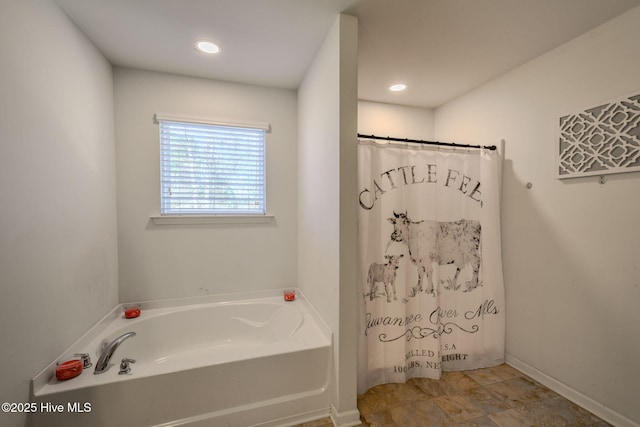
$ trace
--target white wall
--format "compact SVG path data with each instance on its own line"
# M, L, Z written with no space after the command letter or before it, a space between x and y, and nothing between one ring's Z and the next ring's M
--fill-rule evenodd
M357 70L357 19L342 14L337 19L310 67L298 91L298 281L305 294L320 313L334 333L335 396L332 403L334 422L338 425L359 425L359 417L356 406L356 358L355 354L356 334L356 279L356 202L354 198L356 174Z
M1 207L0 212L0 336L2 340L0 347L0 402L28 402L30 379L57 357L93 324L117 304L117 263L113 118L113 87L111 66L66 17L54 2L46 0L3 0L0 4L0 178ZM24 416L0 413L0 426L24 426Z
M434 110L425 108L397 105L360 100L358 103L358 133L367 135L386 136L402 138L430 140L434 139Z
M296 235L297 208L296 159L296 96L295 91L237 84L166 74L118 68L114 71L119 233L118 237L120 270L120 301L132 301L269 289L296 285L297 246ZM169 225L155 226L149 219L151 215L158 215L160 206L158 125L152 121L156 112L244 121L270 122L272 130L267 136L267 211L276 218L271 224L191 225Z
M640 7L635 9L438 109L435 116L437 139L473 143L497 143L504 138L506 142L503 208L503 249L507 315L507 352L511 360L538 371L584 396L593 409L601 410L618 425L629 425L630 419L640 424L640 370L637 366L640 353L640 257L640 173L610 176L606 185L599 184L597 177L560 181L555 178L555 148L558 119L561 115L598 104L611 98L640 92ZM530 191L525 188L527 182L534 184Z
M340 283L339 298L340 334L338 342L338 361L339 365L338 394L334 404L333 418L337 427L360 425L360 418L357 406L357 309L358 287L357 268L357 200L354 196L357 192L357 131L358 115L357 86L358 19L352 16L341 15L337 18L340 25L340 183L340 267L339 271Z

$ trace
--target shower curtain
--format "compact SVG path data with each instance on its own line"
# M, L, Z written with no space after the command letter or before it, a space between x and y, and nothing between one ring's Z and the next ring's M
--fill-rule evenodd
M485 149L453 149L417 144L397 144L360 141L358 148L360 320L358 350L358 392L362 393L375 385L393 382L402 383L413 377L440 378L442 371L467 370L498 365L504 361L504 293L501 258L499 204L500 157L497 152Z

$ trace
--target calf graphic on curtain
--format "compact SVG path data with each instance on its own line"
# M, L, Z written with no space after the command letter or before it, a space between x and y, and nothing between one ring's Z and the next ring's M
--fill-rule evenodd
M358 389L360 393L375 385L390 382L403 382L412 377L440 378L442 370L463 370L497 365L504 361L504 311L499 222L499 155L487 150L459 151L410 146L396 146L365 141L359 145L359 261L361 280Z

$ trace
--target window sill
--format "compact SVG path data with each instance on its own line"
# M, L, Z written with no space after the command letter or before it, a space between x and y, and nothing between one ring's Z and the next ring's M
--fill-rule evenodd
M274 215L214 215L210 216L202 215L175 215L173 216L151 216L150 218L154 225L183 225L206 224L264 224L271 223L274 219Z

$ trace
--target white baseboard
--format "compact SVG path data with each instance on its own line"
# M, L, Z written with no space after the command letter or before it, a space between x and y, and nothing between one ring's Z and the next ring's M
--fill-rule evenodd
M331 412L330 417L335 427L347 427L358 426L361 424L359 411L356 409L342 412L338 412L334 405L331 405Z
M620 414L585 395L577 391L522 361L508 354L506 356L506 363L516 369L547 387L595 415L610 424L617 427L640 427L640 424Z

